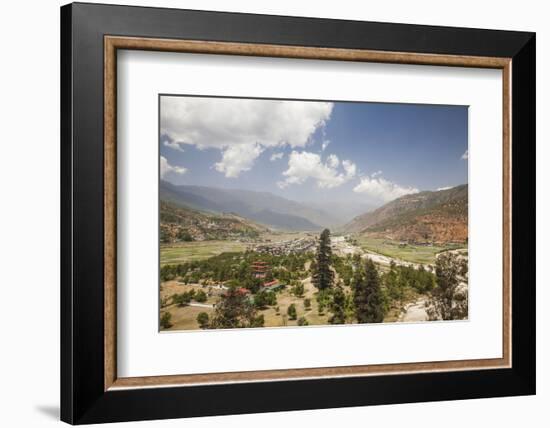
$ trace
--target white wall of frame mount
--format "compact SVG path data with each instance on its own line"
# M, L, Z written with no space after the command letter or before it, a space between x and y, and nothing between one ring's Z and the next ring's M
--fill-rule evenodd
M498 358L502 357L502 260L498 255L502 254L502 162L494 160L502 158L502 74L501 70L409 65L336 62L287 59L237 57L137 51L121 51L118 55L117 130L118 172L117 281L117 368L119 376L125 377L298 368ZM157 333L158 303L155 299L158 285L158 206L150 201L158 201L158 93L235 96L462 105L468 106L469 162L469 317L467 321L340 326L318 326L306 328L279 328ZM483 263L485 254L495 255Z

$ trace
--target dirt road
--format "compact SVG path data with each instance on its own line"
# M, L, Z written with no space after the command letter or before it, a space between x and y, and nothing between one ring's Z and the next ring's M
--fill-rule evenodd
M420 297L418 300L405 306L404 311L399 317L398 322L414 322L427 321L428 317L425 306L426 301L426 297Z

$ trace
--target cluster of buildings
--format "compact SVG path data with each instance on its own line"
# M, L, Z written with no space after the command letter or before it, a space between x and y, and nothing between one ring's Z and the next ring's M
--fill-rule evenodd
M312 237L304 237L296 239L271 243L257 244L259 245L254 246L253 251L264 254L277 255L286 255L294 253L302 253L316 250L317 240Z

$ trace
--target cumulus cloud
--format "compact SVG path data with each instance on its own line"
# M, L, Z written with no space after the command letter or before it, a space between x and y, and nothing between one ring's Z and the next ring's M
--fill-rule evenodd
M340 163L339 159L334 155L328 156L327 161L323 162L319 154L304 151L300 152L293 150L289 157L288 165L288 169L283 172L285 180L277 183L281 189L293 184L303 184L307 179L312 179L316 181L318 187L328 189L340 186L354 177L356 173L356 166L350 160L343 160L342 165L343 171L339 171L338 167Z
M328 146L330 144L330 140L324 140L322 143L321 147L322 151L326 151L325 150Z
M469 158L469 154L467 149L461 157L462 160L467 160Z
M340 162L337 156L333 154L330 154L327 158L327 163L330 168L336 168L339 166Z
M355 186L353 192L365 194L383 202L388 202L402 196L419 192L418 188L401 186L385 179L376 173L370 176L361 177L360 183Z
M355 177L357 170L356 165L352 162L348 160L343 160L342 165L348 179Z
M262 152L262 148L258 143L251 146L245 145L233 145L222 150L222 160L214 165L216 170L225 174L225 177L232 178L238 177L241 172L250 170L255 160Z
M284 153L283 152L279 152L277 153L273 153L270 158L270 161L275 161L281 159L284 155Z
M183 167L176 166L170 165L167 159L163 156L161 156L160 159L160 174L161 178L164 178L170 173L181 175L185 174L187 171L187 169Z
M222 160L215 164L215 168L229 177L237 177L241 172L251 168L258 155L266 148L288 146L294 148L305 147L317 129L322 129L331 116L333 104L326 102L301 102L293 101L187 97L171 97L163 96L161 100L161 132L180 145L191 145L201 149L219 149L222 154ZM238 153L247 155L244 160L234 155Z

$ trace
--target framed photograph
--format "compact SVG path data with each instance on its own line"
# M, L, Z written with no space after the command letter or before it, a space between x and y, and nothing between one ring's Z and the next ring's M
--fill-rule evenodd
M75 424L535 394L535 39L534 33L87 4L76 4L61 7L61 165L62 169L61 418Z

